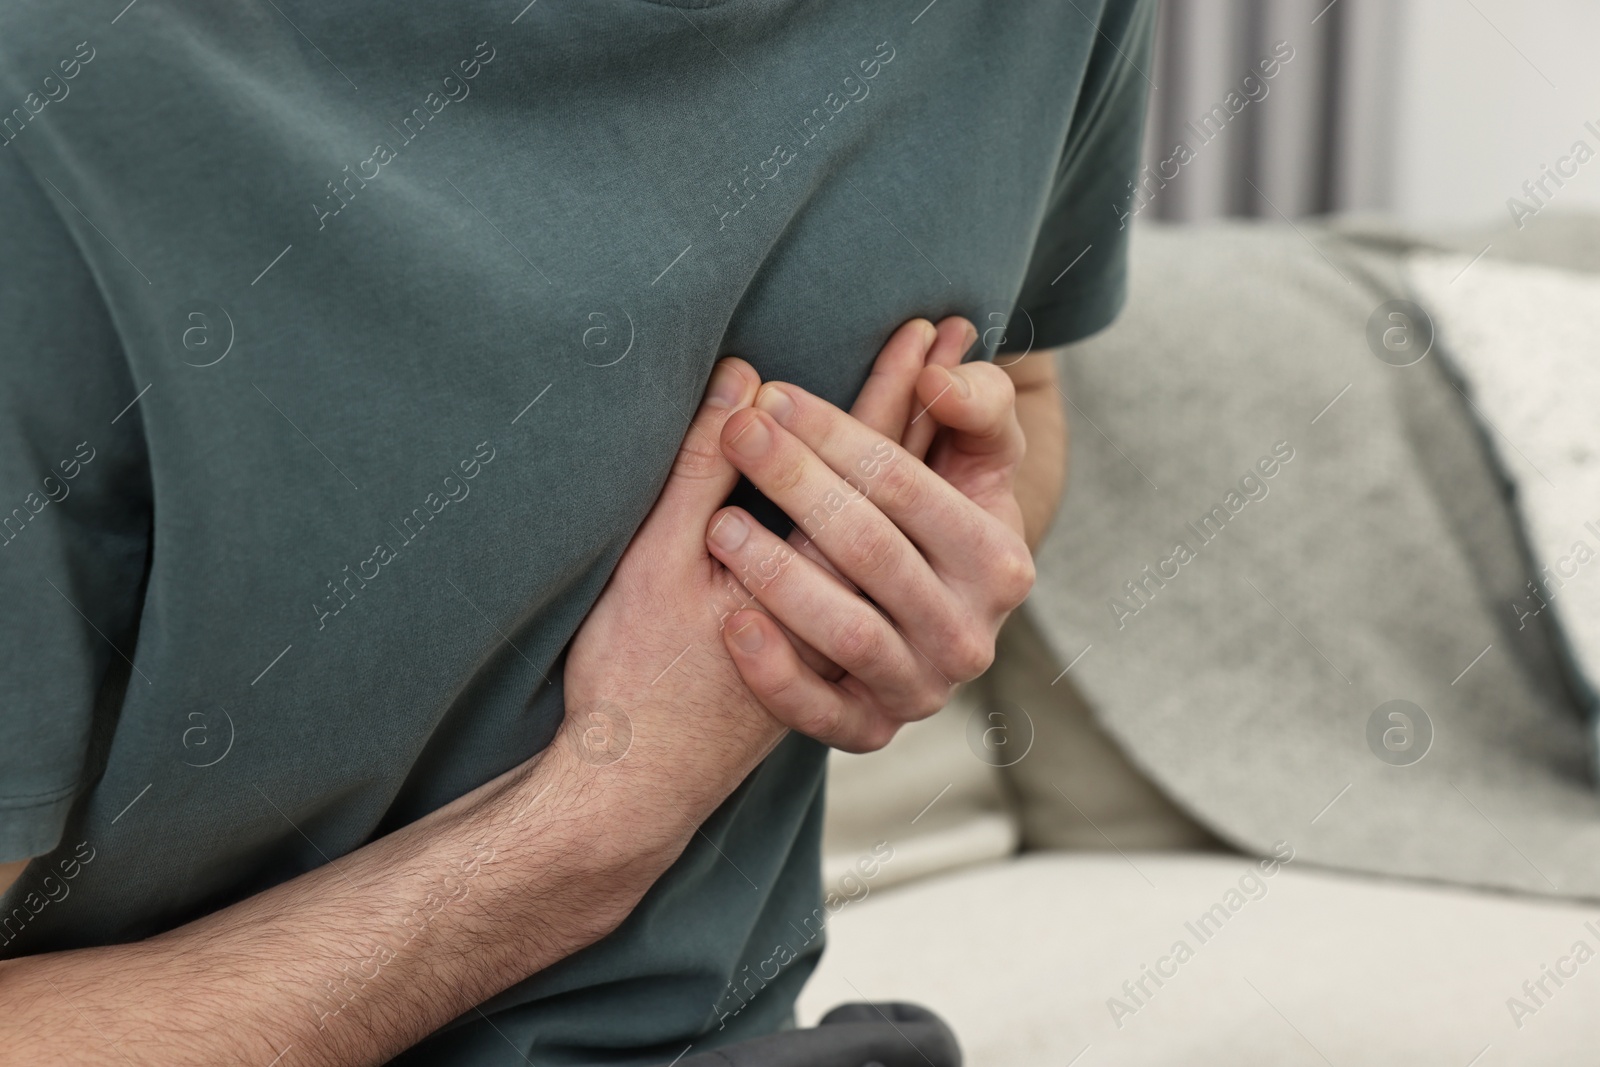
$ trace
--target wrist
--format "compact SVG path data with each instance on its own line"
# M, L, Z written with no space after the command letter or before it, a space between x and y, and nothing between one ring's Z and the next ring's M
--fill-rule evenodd
M567 953L602 937L619 925L688 845L696 830L781 737L761 747L740 743L737 752L720 752L705 766L688 751L692 742L667 747L651 734L602 736L592 722L586 724L568 716L545 751L510 775L500 795L485 795L467 817L473 826L462 837L483 843L522 888L517 901L529 909L530 928L543 927L540 914L548 915L553 893L583 913L574 935L583 942L566 948Z
M647 820L631 826L619 811L622 803L617 791L580 758L564 724L548 747L499 782L462 813L463 826L455 836L492 855L491 865L507 887L508 911L519 917L512 927L535 941L519 949L531 959L552 953L558 959L603 937L621 923L675 857L673 836ZM566 922L551 924L552 913L566 914Z
M1068 431L1058 373L1059 348L1032 354L1004 366L1015 388L1017 418L1024 435L1026 450L1016 476L1016 493L1023 516L1025 538L1030 550L1038 548L1053 521L1064 491L1068 462Z
M577 713L575 703L521 789L529 798L563 796L560 817L586 865L580 877L598 883L595 892L624 906L624 916L683 852L699 827L784 737L786 729L749 697L736 701L731 694L727 715L706 714L711 709L656 706L634 707L630 715L609 700L589 704L592 710Z

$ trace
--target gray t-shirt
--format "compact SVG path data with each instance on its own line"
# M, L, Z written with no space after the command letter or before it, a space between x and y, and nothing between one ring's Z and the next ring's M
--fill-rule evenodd
M893 327L912 316L968 315L988 345L1014 348L1063 344L1107 324L1122 300L1125 206L1138 152L1152 5L1138 0L780 0L553 0L455 5L145 2L88 10L26 0L0 10L0 546L0 861L41 855L0 904L0 957L124 941L171 928L347 853L527 759L549 741L562 715L561 655L658 491L716 357L726 353L846 405ZM816 958L823 748L792 736L742 785L618 932L492 1001L405 1058L437 1064L649 1062L780 1026Z

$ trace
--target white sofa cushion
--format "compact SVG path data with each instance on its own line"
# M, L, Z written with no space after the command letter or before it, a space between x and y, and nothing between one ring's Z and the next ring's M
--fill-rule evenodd
M907 724L886 749L866 754L830 753L823 864L825 888L851 898L861 893L859 883L849 884L849 872L863 862L873 869L870 886L875 889L1009 855L1016 850L1020 836L1019 825L1004 797L1003 786L995 767L978 758L968 743L969 722L978 711L973 687L966 687L939 713L922 722ZM893 855L879 867L871 863L884 855L873 849L884 841Z
M830 922L825 958L800 999L800 1022L808 1026L830 1007L846 1000L896 999L922 1003L944 1016L961 1039L969 1067L1094 1067L1329 1064L1485 1066L1593 1063L1600 1038L1600 957L1574 958L1575 944L1600 952L1600 908L1340 875L1290 862L1262 879L1255 859L1166 853L1034 853L897 888L845 906ZM1136 1005L1123 984L1140 981L1148 964L1172 973ZM1190 927L1216 905L1239 905L1206 925L1204 942ZM1168 958L1181 939L1194 953L1184 963ZM1541 970L1546 966L1570 973L1559 986ZM1133 1010L1114 1021L1111 997ZM1239 886L1252 871L1265 890ZM1513 996L1530 1010L1512 1014Z

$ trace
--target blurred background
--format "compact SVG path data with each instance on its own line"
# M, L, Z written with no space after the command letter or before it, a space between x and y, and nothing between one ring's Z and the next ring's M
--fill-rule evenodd
M1600 147L1600 135L1584 129L1589 121L1600 131L1600 2L1583 0L1162 0L1154 68L1144 72L1154 87L1144 155L1151 172L1183 142L1195 156L1145 202L1139 217L1186 221L1226 216L1300 216L1351 210L1380 210L1414 223L1477 224L1510 219L1506 201L1565 154L1580 137ZM1282 41L1293 49L1293 57L1236 113L1202 124L1241 84ZM1600 160L1555 191L1552 203L1566 210L1600 207Z
M882 753L830 756L824 873L836 896L829 949L800 1002L802 1020L862 994L931 1004L954 1025L974 1067L1340 1064L1559 1067L1596 1060L1595 970L1582 993L1536 987L1559 951L1600 959L1600 801L1595 793L1600 673L1600 570L1520 607L1553 559L1600 559L1600 364L1600 0L1161 0L1142 168L1128 195L1136 220L1127 309L1108 330L1069 348L1059 363L1073 433L1068 490L1028 605L1003 630L994 666L938 716L910 726ZM1193 526L1272 446L1288 455L1270 493L1215 540ZM1270 898L1244 903L1255 869L1271 876ZM1231 896L1227 931L1213 938L1206 917ZM1175 537L1196 556L1157 562Z

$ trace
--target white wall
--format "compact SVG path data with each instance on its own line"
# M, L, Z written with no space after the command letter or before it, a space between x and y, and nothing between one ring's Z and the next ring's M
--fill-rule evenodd
M1522 195L1522 183L1541 174L1541 164L1553 164L1581 138L1600 154L1600 136L1584 128L1586 120L1600 130L1600 3L1595 0L1407 0L1401 20L1400 63L1395 85L1396 108L1390 194L1394 211L1412 221L1473 223L1509 219L1506 199ZM1600 211L1600 158L1595 158L1549 200L1551 210L1581 208Z

